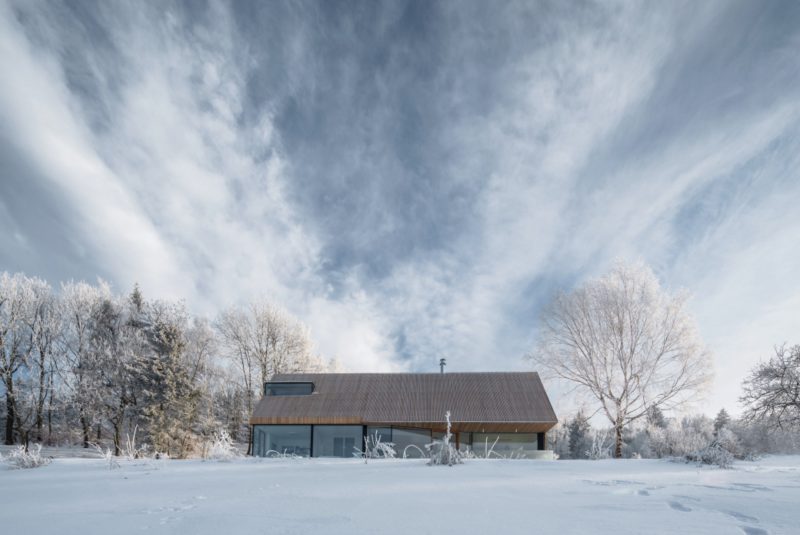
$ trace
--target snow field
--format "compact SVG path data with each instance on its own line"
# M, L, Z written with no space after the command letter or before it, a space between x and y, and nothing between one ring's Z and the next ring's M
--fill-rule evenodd
M203 535L245 533L283 534L422 533L586 533L779 534L800 533L800 456L774 456L755 462L738 462L728 471L660 460L548 461L471 460L456 467L430 467L420 460L374 460L367 464L355 459L242 459L231 462L177 461L121 461L121 468L111 470L103 460L55 459L51 465L31 470L13 470L0 466L0 514L4 533L190 533Z

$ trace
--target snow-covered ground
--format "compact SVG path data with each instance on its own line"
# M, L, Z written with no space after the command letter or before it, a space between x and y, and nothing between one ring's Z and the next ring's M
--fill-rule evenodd
M738 462L730 471L655 460L562 461L474 460L457 467L429 467L419 460L393 461L323 460L244 459L232 462L206 462L200 461L122 462L122 468L110 470L102 460L58 459L48 466L30 470L13 470L0 466L0 530L4 533L170 533L215 534L256 533L272 534L475 533L638 533L725 534L800 533L800 456L773 456L757 462Z

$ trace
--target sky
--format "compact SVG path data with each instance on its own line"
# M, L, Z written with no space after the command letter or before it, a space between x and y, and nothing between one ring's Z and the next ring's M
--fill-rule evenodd
M736 414L742 378L779 343L800 343L800 3L791 1L625 2L340 1L134 2L0 2L0 270L41 276L57 287L60 281L105 279L124 294L138 281L146 297L184 300L194 313L212 318L223 308L263 298L282 305L310 326L319 354L337 358L349 371L437 371L439 358L447 358L449 371L530 370L524 357L534 346L539 312L552 296L607 271L616 259L648 262L668 292L689 291L691 312L714 359L716 376L702 409L712 413L723 407ZM556 406L568 408L569 396L557 394Z

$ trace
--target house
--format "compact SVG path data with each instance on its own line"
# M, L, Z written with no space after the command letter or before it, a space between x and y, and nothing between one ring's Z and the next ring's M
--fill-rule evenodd
M364 436L379 437L381 441L394 443L398 456L418 457L423 455L427 444L443 435L446 429L445 413L451 411L452 439L460 450L471 450L479 456L491 451L497 454L529 457L545 457L546 434L558 421L538 374L534 372L497 372L493 373L379 373L375 374L347 373L279 374L265 384L263 397L256 407L250 420L253 456L266 456L275 452L317 457L351 457L356 448L363 448Z

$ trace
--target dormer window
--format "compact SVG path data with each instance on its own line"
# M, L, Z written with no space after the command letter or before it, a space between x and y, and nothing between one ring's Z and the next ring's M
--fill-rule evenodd
M310 382L267 382L265 385L265 396L299 396L312 394L314 390L314 385Z

